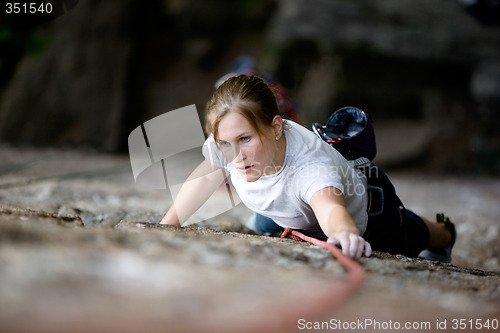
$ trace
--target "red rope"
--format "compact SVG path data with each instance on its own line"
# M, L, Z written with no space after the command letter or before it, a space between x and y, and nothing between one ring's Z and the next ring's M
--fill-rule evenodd
M297 324L299 319L311 320L318 319L349 298L362 286L364 278L364 270L357 262L343 255L341 251L335 246L326 242L307 236L295 230L286 229L280 237L289 238L306 242L328 249L332 254L346 269L349 273L347 280L328 282L321 283L304 292L285 287L286 297L276 299L264 305L259 309L258 314L251 315L229 319L223 322L209 322L205 321L200 329L209 332L229 333L236 331L244 333L264 332L283 333L294 331L298 328ZM182 332L190 332L195 331L186 327Z
M329 298L330 308L338 305L349 297L362 286L364 279L364 271L360 264L350 258L343 255L340 249L332 244L310 237L288 227L282 234L280 238L284 238L288 237L300 241L308 242L314 245L322 247L330 251L335 258L350 272L345 288L338 290Z
M310 290L302 292L287 287L286 292L287 296L278 302L271 302L266 306L262 307L257 321L252 318L239 318L238 328L240 332L248 333L261 332L283 333L298 329L297 323L299 319L310 320L318 319L333 309L341 304L354 294L362 285L364 280L364 270L357 262L343 255L341 251L335 246L326 242L305 235L295 230L288 228L281 235L282 238L291 238L298 241L308 242L315 245L328 249L332 254L346 269L349 273L347 280L340 281L326 282L311 288ZM216 328L218 332L227 332L220 326Z

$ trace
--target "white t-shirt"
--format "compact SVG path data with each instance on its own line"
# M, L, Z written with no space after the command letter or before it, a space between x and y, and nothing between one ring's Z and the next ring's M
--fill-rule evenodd
M273 219L280 227L314 231L321 230L310 204L311 197L318 191L327 187L335 187L343 193L348 211L362 234L366 228L368 218L367 203L366 178L360 171L352 167L350 163L336 150L305 128L287 119L284 132L286 139L286 153L283 167L273 175L263 176L254 182L247 182L231 164L224 157L222 153L218 150L212 134L206 141L203 148L203 154L206 160L216 167L226 168L230 174L232 183L242 201L247 207L255 212Z

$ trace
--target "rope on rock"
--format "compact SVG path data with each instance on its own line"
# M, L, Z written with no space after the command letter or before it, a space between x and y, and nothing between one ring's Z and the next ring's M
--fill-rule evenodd
M332 308L338 305L350 297L362 286L364 279L364 270L358 262L342 254L341 250L332 244L320 240L312 237L307 236L296 230L287 227L282 234L280 238L290 238L299 241L311 243L311 244L322 247L330 251L332 254L344 267L350 273L345 288L339 290L328 299L329 307Z
M349 273L345 280L330 282L325 281L308 290L301 291L287 288L285 297L261 306L257 316L258 320L255 320L255 316L246 316L242 318L238 318L238 322L228 326L227 322L218 324L210 327L210 332L215 331L223 333L234 331L234 326L238 325L238 331L244 333L264 332L285 333L297 330L299 320L314 320L324 316L350 298L362 286L364 279L364 271L360 264L354 260L342 254L341 250L331 244L305 235L288 227L282 234L280 238L289 238L322 247L330 251L333 255Z

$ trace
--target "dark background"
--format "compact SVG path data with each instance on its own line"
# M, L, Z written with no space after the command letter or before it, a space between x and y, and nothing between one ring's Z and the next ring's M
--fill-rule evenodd
M7 14L2 0L0 19L0 141L7 145L22 146L88 148L117 153L127 152L127 135L141 123L165 112L195 103L202 119L205 106L213 91L216 80L231 69L231 63L240 55L250 55L255 59L259 72L273 77L283 85L297 102L301 122L308 128L312 122L324 123L332 112L345 105L357 106L372 115L379 143L380 163L386 167L416 167L432 172L500 175L500 28L499 1L413 0L286 0L276 1L254 0L148 0L96 0L54 1L54 14Z

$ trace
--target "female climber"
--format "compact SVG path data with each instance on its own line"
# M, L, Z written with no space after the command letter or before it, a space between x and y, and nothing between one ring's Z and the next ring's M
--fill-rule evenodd
M220 170L225 169L230 175L232 183L242 201L248 208L256 213L254 223L260 232L285 228L296 229L307 235L332 243L341 248L344 254L352 257L371 256L372 249L391 253L447 262L451 261L451 251L456 238L455 228L448 218L441 215L437 222L432 222L402 207L388 178L377 168L377 175L367 175L354 166L337 151L306 128L281 116L273 91L263 80L255 76L239 75L228 79L218 87L207 106L206 129L210 134L203 147L204 160L193 172L184 184L171 207L160 223L179 226L200 208L223 182L225 173Z

